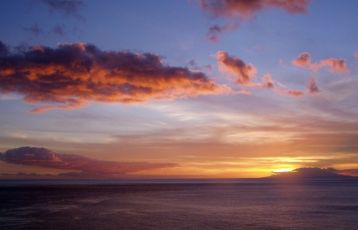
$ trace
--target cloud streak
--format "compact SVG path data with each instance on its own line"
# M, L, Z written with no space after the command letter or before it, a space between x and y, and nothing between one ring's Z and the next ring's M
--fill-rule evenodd
M288 1L276 0L219 0L201 0L200 3L201 7L208 12L216 16L232 17L241 16L247 17L252 15L258 12L268 8L277 8L282 9L290 13L302 13L306 11L311 0L292 0Z
M85 3L81 0L40 0L43 4L47 5L48 9L52 11L56 11L62 13L66 15L78 16L78 14L80 11L85 5Z
M209 41L214 42L218 42L220 33L233 30L238 28L237 18L242 19L248 19L252 17L260 11L271 8L276 8L281 9L293 14L302 13L306 11L309 5L310 0L292 0L288 1L276 0L199 0L200 7L206 12L215 17L223 17L231 20L231 23L228 23L221 26L217 25L210 27L208 33L208 37ZM234 27L231 25L236 25Z
M73 170L83 176L88 175L108 175L106 176L121 175L137 172L145 170L150 170L162 168L173 167L177 164L167 163L157 163L137 162L135 163L107 161L98 160L77 155L57 153L44 148L28 147L17 148L8 150L2 154L0 154L0 160L1 160L7 163L24 165L37 166L56 169Z
M316 72L320 70L325 67L328 67L331 72L334 73L347 73L349 70L345 60L343 59L335 58L331 58L323 59L316 63L312 62L310 53L306 52L302 52L296 59L292 61L292 64L298 67L306 69L311 71Z
M0 93L13 93L22 95L27 103L46 104L36 108L34 112L40 112L55 108L64 109L77 108L91 101L126 103L136 103L159 99L172 99L183 97L222 93L228 91L227 87L216 84L212 81L202 72L194 72L184 67L173 67L163 64L161 58L157 55L149 53L138 53L119 51L103 51L92 45L83 43L65 44L59 45L56 49L43 46L34 46L18 53L9 53L5 45L0 42Z

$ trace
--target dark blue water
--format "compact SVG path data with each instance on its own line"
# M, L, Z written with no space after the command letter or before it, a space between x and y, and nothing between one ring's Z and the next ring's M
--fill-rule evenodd
M64 182L49 183L45 181L35 183L10 183L0 182L0 188L1 203L0 210L0 229L98 229L102 230L113 229L249 229L358 229L358 183L353 181L318 181L306 183L278 183L254 180L256 181L226 181L222 184L215 181L164 181L133 183L117 183L113 182L99 183L93 181L68 183Z

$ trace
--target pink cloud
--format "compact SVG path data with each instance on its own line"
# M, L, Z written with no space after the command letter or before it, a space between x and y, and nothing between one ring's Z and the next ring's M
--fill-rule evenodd
M250 16L254 14L259 11L269 8L277 8L282 9L290 13L301 13L306 11L311 0L291 0L287 1L279 0L201 0L200 3L201 7L206 11L216 16L234 17L237 16Z
M346 63L345 60L336 58L330 58L324 59L316 63L312 62L310 53L306 52L302 52L296 59L292 61L292 64L298 67L307 69L315 72L323 68L324 67L328 67L332 73L345 73L349 71Z
M271 89L274 92L279 95L286 96L297 97L304 96L304 92L300 90L289 89L284 86L278 82L274 80L270 74L265 74L262 78L260 86L263 88Z
M256 69L253 65L249 64L246 64L244 61L237 57L233 57L228 54L227 52L223 51L218 51L216 55L219 66L221 70L230 74L236 77L236 82L241 85L247 86L251 86L254 85L253 80L253 79L256 74Z
M243 19L249 19L258 12L270 8L276 8L281 9L293 14L298 13L302 13L306 11L311 0L291 0L287 1L279 0L199 0L200 7L206 12L216 17L224 17L230 20L230 21L221 26L215 25L210 27L208 33L208 37L209 41L214 42L219 42L219 33L230 31L237 29L239 24L236 18Z

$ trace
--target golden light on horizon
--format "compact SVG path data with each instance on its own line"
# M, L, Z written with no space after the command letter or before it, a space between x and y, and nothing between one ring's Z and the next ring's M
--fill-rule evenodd
M293 168L280 168L272 170L273 173L284 173L291 172L295 169Z

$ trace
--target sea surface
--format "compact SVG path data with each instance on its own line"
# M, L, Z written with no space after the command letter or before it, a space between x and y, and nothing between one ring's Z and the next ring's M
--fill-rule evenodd
M290 183L254 180L228 180L224 181L216 180L160 180L158 181L104 181L0 181L0 230L10 229L63 230L71 229L82 230L144 229L152 230L201 229L205 230L218 229L329 229L358 229L358 181L316 181L296 183Z

